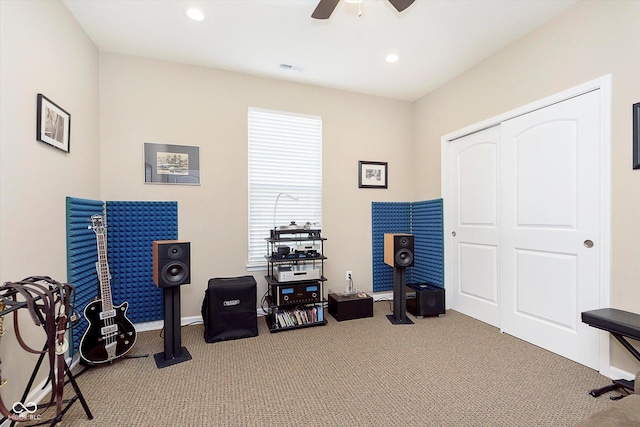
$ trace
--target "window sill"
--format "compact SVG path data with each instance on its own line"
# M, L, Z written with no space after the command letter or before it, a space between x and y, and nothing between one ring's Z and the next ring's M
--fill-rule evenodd
M266 271L267 270L267 266L266 264L262 264L260 265L247 265L246 268L248 272L262 271Z

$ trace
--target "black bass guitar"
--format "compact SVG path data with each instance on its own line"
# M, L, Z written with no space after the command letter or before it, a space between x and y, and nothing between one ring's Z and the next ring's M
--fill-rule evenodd
M89 324L81 339L79 352L82 358L91 364L97 364L110 362L126 354L134 346L136 339L135 325L127 318L128 302L124 302L118 306L113 306L110 282L110 277L106 254L106 228L102 215L93 215L91 218L93 230L97 238L98 260L96 264L100 285L100 293L98 298L87 305L84 310L84 314Z

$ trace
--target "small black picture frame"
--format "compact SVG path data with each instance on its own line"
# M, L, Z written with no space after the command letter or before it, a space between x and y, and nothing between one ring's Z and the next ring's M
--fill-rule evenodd
M358 176L359 188L373 188L388 189L388 162L360 161L358 163Z
M640 169L640 103L634 103L633 106L633 169Z
M42 94L37 94L37 140L48 144L68 153L70 152L70 134L71 116L69 113Z

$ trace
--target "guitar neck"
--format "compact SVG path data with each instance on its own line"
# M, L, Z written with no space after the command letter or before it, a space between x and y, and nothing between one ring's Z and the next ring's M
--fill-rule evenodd
M98 259L98 272L100 284L100 298L101 296L104 311L109 311L113 309L112 295L111 292L110 279L106 253L106 240L104 232L97 235Z

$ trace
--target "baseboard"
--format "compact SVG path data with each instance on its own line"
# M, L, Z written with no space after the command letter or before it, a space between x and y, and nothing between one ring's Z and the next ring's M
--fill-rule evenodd
M374 302L385 301L392 301L393 299L393 292L388 292L386 293L375 293L373 294L373 298Z
M610 376L609 377L613 380L617 379L634 380L635 376L635 374L630 373L621 369L614 367L610 367L609 372Z
M137 333L142 332L149 331L160 330L164 328L164 320L156 320L158 321L144 322L138 323L134 325ZM181 319L181 326L185 326L195 324L204 323L201 315L197 316L183 317Z
M156 321L144 322L138 323L134 325L137 333L148 331L160 330L164 328L164 320L158 320ZM196 316L184 317L181 318L181 326L186 326L196 324L202 324L203 320L201 314ZM374 302L383 301L393 301L393 292L386 292L384 293L377 293L373 294L373 298ZM258 317L265 316L265 313L261 307L256 310Z
M134 325L137 333L142 332L149 331L160 330L164 328L164 320L157 320L159 321L144 322L138 323ZM203 320L201 314L196 316L184 317L181 318L181 326L186 326L196 324L202 324ZM264 311L260 308L256 310L259 317L265 315Z

